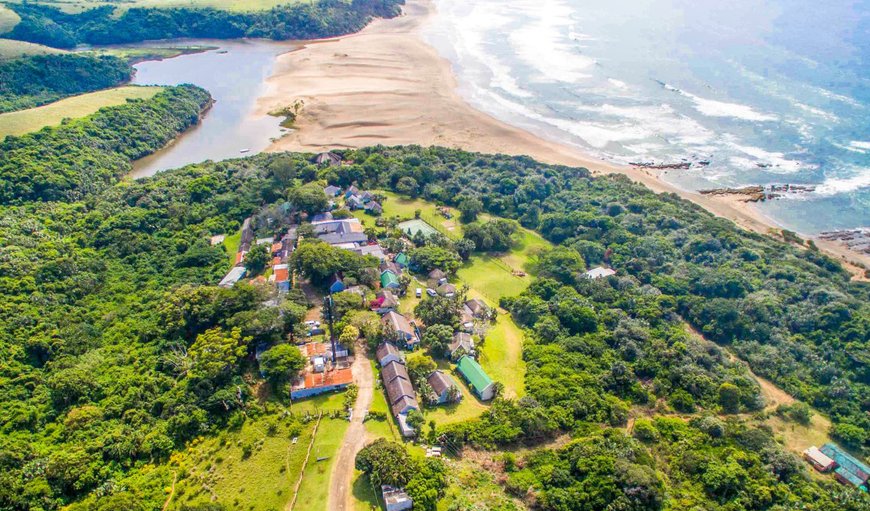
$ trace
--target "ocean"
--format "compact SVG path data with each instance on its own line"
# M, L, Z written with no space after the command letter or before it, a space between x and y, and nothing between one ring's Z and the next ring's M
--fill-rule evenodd
M870 1L747 0L725 3L708 0L434 0L438 11L423 34L454 66L462 95L474 106L506 122L618 163L691 164L688 168L663 170L663 178L679 187L692 190L753 185L806 185L811 191L786 192L781 198L758 204L761 212L783 227L810 235L827 230L870 226Z

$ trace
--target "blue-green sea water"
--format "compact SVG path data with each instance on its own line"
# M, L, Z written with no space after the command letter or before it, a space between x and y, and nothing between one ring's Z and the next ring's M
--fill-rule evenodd
M663 178L687 190L756 184L801 184L814 186L814 192L793 194L761 204L762 212L786 227L809 235L831 229L870 226L870 0L744 0L738 3L707 0L435 0L438 12L424 34L454 65L463 95L479 108L507 122L617 162L694 163L689 170L668 170Z

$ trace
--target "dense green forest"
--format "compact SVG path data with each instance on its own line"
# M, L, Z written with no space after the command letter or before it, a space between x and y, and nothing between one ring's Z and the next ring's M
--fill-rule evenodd
M85 56L66 54L28 56L0 63L0 113L31 108L74 95L117 86L130 80L133 70L125 60L111 56Z
M127 104L102 109L90 116L68 120L59 126L51 127L17 137L9 136L0 143L0 203L4 204L35 200L57 200L81 195L102 187L131 171L133 161L162 147L176 136L198 122L200 114L210 105L211 98L207 91L194 86L183 85L169 88L146 100L130 100Z
M149 40L179 38L207 38L226 39L246 37L270 38L277 40L322 38L352 33L361 30L373 17L393 17L399 14L403 0L319 0L315 2L292 3L263 11L233 12L208 8L130 8L115 17L115 6L98 7L75 14L66 13L55 7L24 3L6 5L22 18L12 31L2 37L42 44L58 48L72 48L79 44L121 44Z
M154 509L163 501L162 485L135 477L141 467L161 462L192 438L238 425L256 405L251 388L254 345L283 338L304 315L305 302L293 293L276 304L266 289L244 285L227 290L215 286L230 264L222 248L208 245L209 235L235 232L244 218L257 212L304 211L311 208L313 181L395 190L462 207L469 220L481 211L517 220L560 246L538 257L537 278L526 292L502 303L530 335L525 347L528 396L516 401L498 400L480 419L437 431L450 445L489 448L539 442L566 431L575 438L565 446L503 456L504 488L546 510L752 509L868 509L866 496L808 476L804 464L776 444L768 430L746 427L742 417L760 408L759 390L743 366L730 360L722 347L687 335L682 320L750 362L752 368L831 416L837 437L857 451L867 447L867 393L868 288L816 251L741 230L672 195L658 195L619 176L591 178L586 170L538 164L529 158L481 155L440 148L376 148L344 152L353 165L320 168L309 163L309 155L278 154L190 166L145 179L48 196L18 192L0 211L0 392L0 509L52 509L90 497L79 509ZM499 223L468 230L473 245L496 247L508 243L499 233L510 229ZM591 282L578 276L584 268L606 261L620 271L620 276ZM654 411L659 417L635 422L632 436L610 427L624 425L632 408ZM413 253L418 259L470 248L471 244L435 239L444 246ZM58 155L73 148L54 141Z

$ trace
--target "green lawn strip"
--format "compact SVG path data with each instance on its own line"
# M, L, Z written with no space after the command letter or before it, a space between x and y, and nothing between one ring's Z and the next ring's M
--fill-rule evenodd
M49 104L34 108L0 114L0 139L4 138L9 135L21 135L39 130L45 127L59 125L64 119L84 117L95 113L101 108L125 104L128 99L149 99L164 89L157 87L124 86L66 98Z
M371 483L367 475L359 471L355 471L352 489L352 493L354 500L354 511L373 511L381 509L380 504L380 498L377 493L377 489Z
M241 232L237 230L234 234L230 235L226 235L223 244L226 251L228 255L229 262L231 267L235 265L235 261L236 255L240 246L241 240Z
M493 380L502 383L505 387L505 397L512 398L519 398L525 396L525 384L526 364L522 357L523 332L507 314L499 314L495 326L488 332L486 339L479 351L479 361L482 367Z
M433 419L439 427L440 426L466 421L479 417L484 411L488 409L488 405L481 401L469 391L470 390L460 375L455 369L455 365L443 360L438 360L438 368L449 374L458 386L462 394L462 400L458 403L433 406L425 406L423 411L427 422Z
M324 417L321 422L316 435L308 464L304 472L295 508L299 510L327 510L327 505L330 477L336 454L342 442L349 423L346 419L332 419Z

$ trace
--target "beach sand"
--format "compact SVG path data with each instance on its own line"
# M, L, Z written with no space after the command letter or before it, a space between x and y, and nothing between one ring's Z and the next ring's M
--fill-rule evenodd
M267 80L266 89L258 101L257 110L261 115L301 100L305 103L296 121L296 130L273 143L268 150L317 152L335 148L353 148L381 144L386 146L413 144L425 146L436 145L479 152L526 155L546 163L586 167L594 173L621 173L657 192L673 192L700 205L714 214L731 220L744 228L765 234L778 227L755 208L736 197L711 197L679 189L659 179L655 171L615 165L587 155L577 149L546 140L526 131L508 125L470 106L457 92L457 84L449 62L423 40L418 33L434 10L429 0L408 0L403 16L390 20L377 20L359 33L340 38L305 43L300 48L279 57L272 77ZM857 274L864 272L849 262L860 262L870 267L870 257L853 252L840 243L817 240L816 244Z

